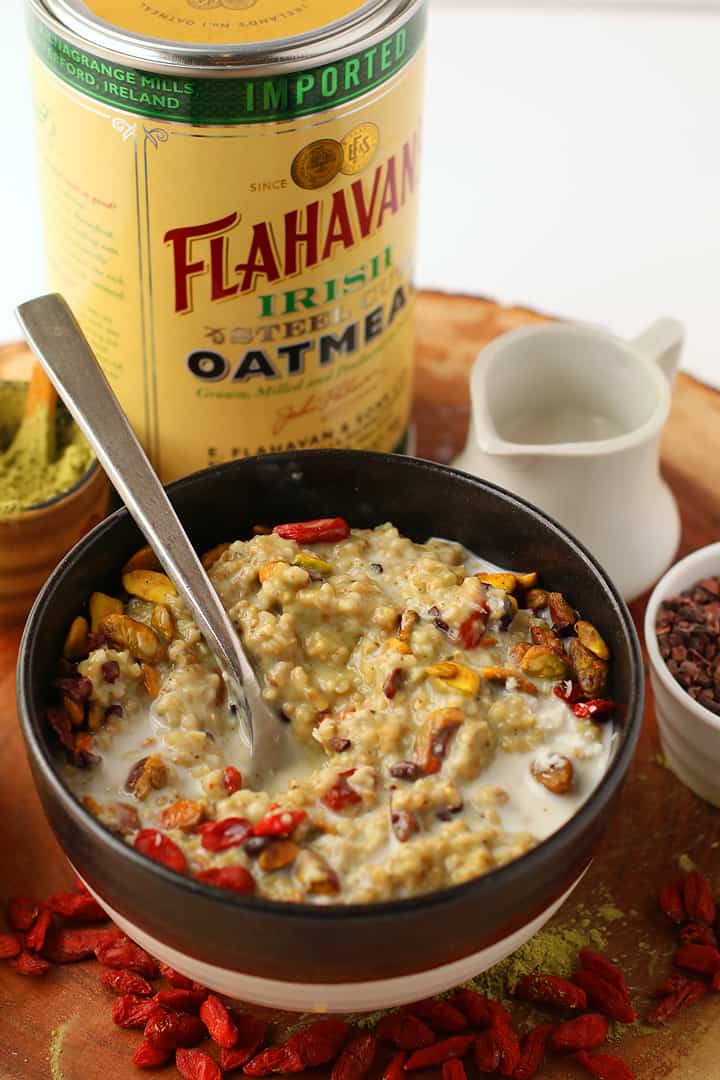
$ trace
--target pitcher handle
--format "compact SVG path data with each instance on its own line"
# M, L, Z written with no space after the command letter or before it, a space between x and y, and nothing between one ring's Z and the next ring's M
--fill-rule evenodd
M685 330L683 324L672 318L661 318L654 322L641 334L632 341L631 345L656 363L663 372L672 386L677 371L685 339Z

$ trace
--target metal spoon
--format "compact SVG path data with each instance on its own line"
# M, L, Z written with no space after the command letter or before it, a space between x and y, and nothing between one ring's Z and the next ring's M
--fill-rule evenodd
M234 628L153 469L135 435L88 342L65 300L56 293L25 302L15 312L27 339L69 411L95 451L99 461L133 517L190 610L222 670L227 686L229 706L235 706L251 758L251 778L267 782L269 775L276 772L288 752L286 726L275 711L264 701L255 671Z

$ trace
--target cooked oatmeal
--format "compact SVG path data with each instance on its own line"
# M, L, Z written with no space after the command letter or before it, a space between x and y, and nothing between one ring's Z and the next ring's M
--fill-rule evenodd
M70 630L57 684L63 703L47 713L67 751L66 781L97 818L144 854L212 884L282 900L324 903L370 902L411 896L469 880L521 856L566 821L591 792L606 768L610 739L606 718L614 704L603 697L609 661L606 643L560 594L543 592L534 574L497 572L446 539L416 544L390 524L356 531L337 519L314 526L290 526L218 547L204 557L211 579L254 661L268 702L275 707L295 749L292 764L255 789L247 781L248 761L239 718L227 702L224 681L187 609L146 548L124 568L118 598L95 593Z

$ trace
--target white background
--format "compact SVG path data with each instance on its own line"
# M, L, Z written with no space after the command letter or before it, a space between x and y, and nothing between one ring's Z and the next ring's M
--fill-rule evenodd
M464 291L532 305L557 314L597 321L628 337L660 314L676 315L688 326L686 369L720 386L720 4L687 0L597 0L588 3L488 2L481 0L434 0L431 19L418 283L422 286ZM0 99L2 111L2 155L0 159L0 341L17 337L11 306L44 288L21 0L5 0L0 18Z

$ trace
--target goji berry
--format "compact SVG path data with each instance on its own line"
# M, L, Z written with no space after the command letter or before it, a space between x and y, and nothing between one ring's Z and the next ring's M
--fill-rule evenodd
M683 896L683 879L678 879L669 882L661 889L660 896L660 906L662 911L673 923L679 924L687 920L687 914L685 908Z
M292 834L299 825L307 816L305 811L281 811L268 814L252 828L252 835L259 837L269 836L274 837L286 837Z
M559 1053L593 1049L602 1044L608 1036L609 1024L604 1015L588 1013L560 1024L554 1029L549 1038L549 1045L554 1051Z
M583 700L583 691L577 682L573 680L564 680L556 685L553 690L554 694L569 705L573 705Z
M403 843L407 842L413 834L419 831L420 826L418 820L412 812L405 810L393 810L391 813L391 825L394 833L398 840Z
M156 962L145 950L126 938L100 944L95 950L96 957L100 964L106 967L120 970L125 969L135 972L151 980L158 976L159 970Z
M678 990L664 998L650 1013L648 1019L652 1024L662 1024L678 1012L700 1000L709 991L707 984L698 980L691 980Z
M155 1003L167 1009L178 1011L193 1012L198 1010L208 996L208 992L205 988L191 989L171 988L156 992L154 996Z
M412 1014L398 1013L393 1013L385 1016L381 1019L376 1029L376 1036L382 1041L391 1043L400 1049L410 1051L432 1045L435 1041L435 1035L432 1029L423 1021Z
M186 873L187 867L186 859L182 851L175 842L158 830L149 828L140 830L135 837L134 846L137 851L173 871L182 874Z
M372 1034L366 1034L357 1037L347 1044L339 1057L334 1064L330 1080L363 1080L369 1071L375 1058L377 1043L376 1037Z
M307 544L319 542L334 542L346 539L350 534L350 527L345 519L338 517L316 519L304 522L288 523L275 526L273 532L285 539L294 541L301 544Z
M579 958L582 966L585 970L592 971L614 985L630 1000L629 990L626 980L617 966L610 961L602 954L590 948L580 949Z
M224 768L223 773L223 782L227 795L229 796L242 789L243 780L240 772L235 766L229 765Z
M82 921L106 921L108 918L107 914L92 896L84 891L80 893L57 893L50 896L45 902L45 906L53 913L70 920L76 919Z
M389 700L393 700L395 697L403 682L403 670L397 666L390 673L385 680L383 686L383 690L385 697Z
M213 1041L220 1047L230 1048L235 1045L238 1037L238 1030L228 1010L220 998L213 994L209 994L203 1002L200 1008L200 1017L207 1029Z
M43 949L49 928L52 922L52 916L50 912L47 908L43 908L37 918L32 928L25 936L25 944L27 949L34 952L39 952Z
M665 981L656 988L653 995L661 997L676 993L678 991L685 988L691 980L686 976L678 972L675 972L664 980Z
M8 918L12 927L16 930L22 932L29 931L40 913L40 906L36 901L29 897L22 896L11 898L7 903L7 910Z
M718 943L716 935L713 929L707 926L696 923L688 923L680 929L680 941L684 944L695 944L711 946L717 948Z
M254 894L256 887L255 878L244 866L227 866L207 869L196 874L196 879L217 888L227 889L244 894Z
M574 1055L574 1059L591 1073L598 1080L634 1080L634 1075L630 1068L614 1055L602 1055L598 1054L590 1055L583 1050Z
M417 1069L428 1068L439 1065L452 1058L462 1058L474 1041L474 1035L456 1035L436 1043L431 1046L413 1052L405 1064L405 1071L411 1071Z
M693 921L711 925L715 922L716 914L716 907L709 882L698 870L694 869L686 877L683 884L683 901L688 918Z
M561 977L548 974L530 974L522 977L518 982L515 989L515 995L521 999L539 1004L555 1005L569 1009L585 1009L587 1005L586 993L578 986Z
M460 642L465 650L471 650L477 647L481 642L484 635L488 619L489 609L486 604L482 609L476 609L469 614L460 625L459 630L459 636Z
M406 1052L400 1051L393 1056L382 1073L381 1080L403 1080L404 1074L404 1066L407 1056Z
M627 995L615 985L593 971L582 970L575 973L571 979L584 991L588 1002L605 1015L623 1023L633 1023L637 1017Z
M540 1025L529 1032L524 1038L520 1047L520 1059L513 1075L513 1080L531 1080L537 1073L542 1063L549 1034L553 1030L552 1025Z
M229 817L222 820L208 822L200 826L198 830L201 836L201 844L204 849L213 852L218 852L237 846L241 846L251 833L252 827L248 819L237 817Z
M464 1013L473 1027L481 1028L501 1025L512 1026L512 1017L508 1010L498 1003L473 990L461 989L454 994L450 1000L452 1004Z
M705 974L713 975L720 970L720 951L710 946L689 944L679 948L675 954L674 961L678 967Z
M22 951L14 958L9 962L17 973L26 976L44 975L52 965L48 961L33 953L26 951Z
M467 1076L465 1068L463 1064L459 1059L455 1058L444 1062L442 1068L442 1080L467 1080Z
M257 1076L266 1076L274 1073L301 1072L305 1070L305 1065L297 1052L286 1045L269 1047L254 1057L244 1065L243 1071L246 1075Z
M216 1062L202 1051L194 1049L177 1049L175 1057L175 1063L179 1073L186 1080L222 1080L222 1073Z
M141 976L127 970L117 970L107 969L101 973L100 980L103 986L122 995L131 994L142 997L150 997L153 993L153 986Z
M22 950L22 945L20 940L16 934L12 933L0 933L0 959L9 959L19 955Z
M362 796L348 783L348 779L357 771L353 768L339 774L337 781L323 796L322 801L331 809L337 812L362 801Z
M43 951L43 955L55 963L61 964L76 962L86 959L94 955L99 947L126 940L125 936L118 928L83 929L60 929L52 928L48 933Z
M335 1060L344 1045L350 1030L348 1024L341 1020L331 1020L316 1021L294 1033L287 1041L287 1045L292 1047L298 1054L308 1068L315 1068Z
M249 1014L242 1014L235 1017L235 1021L238 1032L238 1039L233 1049L221 1049L221 1066L224 1071L231 1071L245 1065L261 1047L265 1039L267 1027L266 1022Z
M511 1028L505 1025L501 1025L487 1029L477 1036L475 1044L475 1062L480 1073L486 1073L499 1072L501 1076L512 1077L515 1070L520 1060L520 1048L516 1037Z
M158 1006L153 1002L154 1009L147 1022L144 1032L145 1037L154 1045L164 1049L176 1049L180 1047L188 1048L202 1041L206 1036L206 1029L200 1018L188 1013L172 1012Z
M164 963L160 962L159 967L160 974L168 981L172 987L180 989L191 989L195 988L195 984L193 980L183 975Z
M611 713L617 709L617 703L611 700L598 698L585 702L578 702L572 706L573 713L579 718L589 718L597 721L606 718Z
M152 1068L159 1067L167 1063L171 1058L173 1054L173 1050L166 1050L156 1046L145 1039L140 1045L134 1055L132 1061L135 1066L139 1068Z
M144 1028L156 1007L152 999L134 994L124 994L116 998L113 1004L112 1013L113 1023L122 1028Z
M434 1031L442 1033L455 1033L467 1030L468 1022L464 1013L449 1001L445 1000L432 1000L417 1003L411 1006L411 1011L429 1024Z

